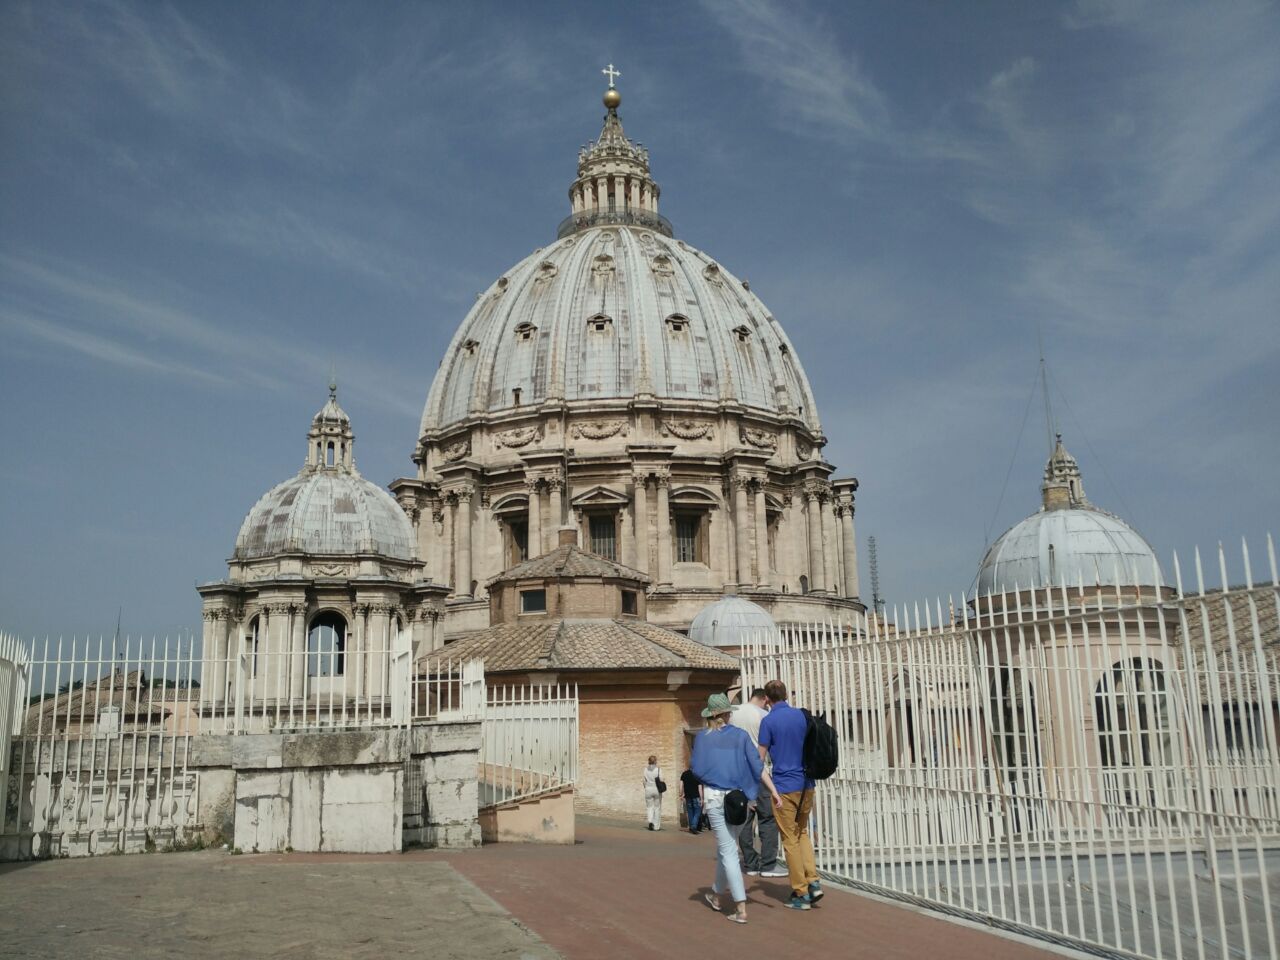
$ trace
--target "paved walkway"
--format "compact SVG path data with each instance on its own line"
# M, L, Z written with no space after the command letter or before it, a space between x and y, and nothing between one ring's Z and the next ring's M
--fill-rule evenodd
M0 865L0 957L27 960L136 960L257 960L381 960L411 958L457 960L554 960L557 954L448 864L395 854L384 857L283 855L235 856L220 852L121 855L117 856Z
M579 819L578 843L572 846L494 845L467 851L427 851L377 856L310 854L235 856L220 852L137 855L0 865L0 953L7 958L141 958L328 960L398 957L442 960L640 960L686 956L794 956L918 960L937 957L953 960L1051 960L1052 955L1032 946L845 891L830 890L820 907L803 914L785 908L786 881L749 878L749 923L745 928L718 917L701 901L713 875L713 838L668 830L649 834L641 825Z
M748 878L748 926L738 926L716 916L701 900L714 878L713 841L709 831L697 836L671 829L649 834L641 824L625 824L578 818L576 846L492 845L476 851L423 853L410 856L446 860L569 960L670 958L674 956L794 956L918 960L935 957L951 960L1052 960L1054 954L1005 937L842 890L829 889L820 906L807 912L792 911L783 905L790 892L787 880Z

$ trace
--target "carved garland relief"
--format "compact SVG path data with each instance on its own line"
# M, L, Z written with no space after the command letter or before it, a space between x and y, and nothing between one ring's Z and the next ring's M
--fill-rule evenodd
M453 442L443 447L441 453L443 459L447 462L453 462L462 459L470 454L471 450L470 438L468 437Z
M685 419L670 421L661 421L660 432L662 436L674 436L683 440L714 439L714 426L709 422Z
M776 450L777 444L776 434L765 430L754 429L743 426L739 429L741 442L757 448L771 451Z
M570 435L576 438L585 438L595 440L606 439L617 435L628 436L627 420L598 420L581 422L573 424L570 429Z
M541 423L529 426L514 428L495 434L495 441L500 447L515 448L523 447L534 441L542 438L543 432Z

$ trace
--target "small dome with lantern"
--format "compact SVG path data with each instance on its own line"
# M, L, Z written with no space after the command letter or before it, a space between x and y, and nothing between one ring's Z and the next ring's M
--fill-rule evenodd
M1066 450L1059 435L1045 469L1041 509L1009 529L991 545L981 563L977 583L979 596L1056 586L1158 586L1162 581L1158 560L1151 545L1127 522L1092 505L1085 496L1082 478L1076 459Z
M356 469L353 450L354 438L350 419L336 401L336 384L331 383L328 401L314 417L308 435L307 460L301 471L264 494L245 517L235 543L233 560L254 560L287 553L302 553L319 556L368 554L408 562L414 559L415 539L411 522L394 498L384 489L361 476Z

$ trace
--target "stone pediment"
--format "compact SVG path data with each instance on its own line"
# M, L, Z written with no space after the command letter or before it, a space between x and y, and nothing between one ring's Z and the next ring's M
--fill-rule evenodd
M605 487L598 485L572 498L569 503L575 508L587 506L621 506L630 502L625 495Z

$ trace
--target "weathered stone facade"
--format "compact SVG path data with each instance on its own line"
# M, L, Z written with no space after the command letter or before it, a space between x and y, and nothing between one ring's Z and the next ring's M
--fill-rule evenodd
M625 136L616 109L621 97L610 90L603 132L581 155L570 195L572 212L555 242L521 261L484 291L454 336L432 385L414 454L417 472L390 485L416 525L419 558L450 591L445 635L457 636L489 625L484 583L521 559L548 551L561 524L578 526L584 548L637 569L651 577L650 620L684 629L700 609L727 591L749 594L783 623L860 610L853 479L833 481L813 394L793 347L777 321L748 286L707 255L672 236L670 224L657 214L658 187L649 174L648 153Z

